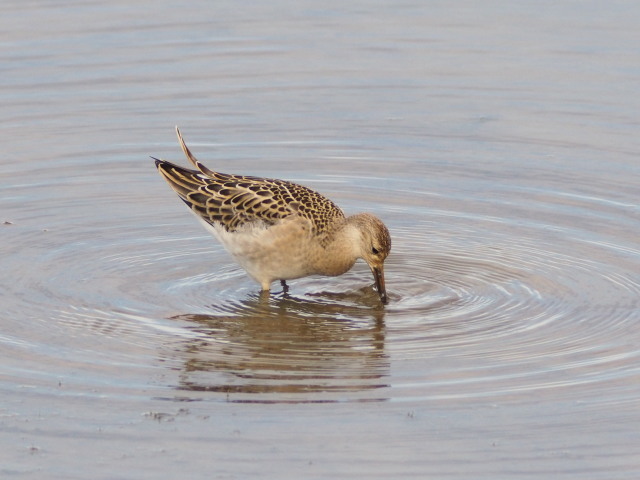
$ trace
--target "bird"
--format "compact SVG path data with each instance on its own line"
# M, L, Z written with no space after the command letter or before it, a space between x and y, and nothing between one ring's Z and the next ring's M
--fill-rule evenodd
M312 275L337 276L348 272L359 258L364 260L372 271L377 292L383 305L388 303L384 272L384 263L391 250L391 236L385 224L372 213L359 213L348 216L331 200L310 188L284 180L243 175L228 174L210 170L193 155L176 125L176 132L182 151L196 170L189 169L151 156L160 174L206 228L224 247L243 269L259 284L264 292L269 292L273 282L279 280L285 293L290 289L285 281Z

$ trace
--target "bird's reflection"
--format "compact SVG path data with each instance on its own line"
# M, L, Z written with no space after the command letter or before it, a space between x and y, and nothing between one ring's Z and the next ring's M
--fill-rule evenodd
M349 294L320 294L320 301L301 300L287 295L279 297L257 296L223 307L211 307L212 313L183 314L171 318L187 322L187 327L198 333L197 337L182 345L180 355L184 360L178 388L187 391L225 392L229 401L254 402L311 402L359 400L364 401L384 400L381 396L370 393L388 386L385 382L389 368L388 359L384 351L385 336L384 311L381 305L375 307L356 304L362 297L347 298Z

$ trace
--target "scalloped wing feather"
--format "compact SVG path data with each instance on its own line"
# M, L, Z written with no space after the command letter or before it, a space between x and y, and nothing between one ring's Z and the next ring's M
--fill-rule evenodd
M158 170L176 193L198 216L211 225L220 224L226 231L233 232L245 226L260 224L268 226L292 215L299 215L306 218L311 222L315 235L322 236L328 232L335 221L344 218L344 212L330 200L309 188L293 183L281 180L225 174L211 171L192 156L185 144L181 141L185 153L191 162L196 165L199 171L190 170L166 161L155 159Z

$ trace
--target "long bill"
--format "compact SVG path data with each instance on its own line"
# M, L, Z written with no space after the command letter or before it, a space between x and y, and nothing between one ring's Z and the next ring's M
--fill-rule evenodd
M372 267L371 269L373 273L375 282L376 288L380 296L382 304L387 304L388 300L386 291L384 275L384 271L382 266L378 267Z

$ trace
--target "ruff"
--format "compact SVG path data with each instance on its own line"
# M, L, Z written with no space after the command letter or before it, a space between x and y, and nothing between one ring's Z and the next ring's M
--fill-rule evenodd
M370 266L382 302L387 303L383 265L390 251L391 241L388 229L377 217L366 212L346 217L341 209L326 197L306 187L283 180L226 174L210 170L193 156L176 127L179 142L186 157L198 170L192 170L154 158L158 170L171 187L204 225L246 271L267 292L272 282L280 280L286 291L286 280L317 274L331 276L341 275L349 270L359 257Z

